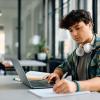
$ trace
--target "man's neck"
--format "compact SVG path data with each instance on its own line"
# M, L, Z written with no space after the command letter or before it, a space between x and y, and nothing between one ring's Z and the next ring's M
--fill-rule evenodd
M94 35L92 33L91 36L82 44L91 43L94 38Z

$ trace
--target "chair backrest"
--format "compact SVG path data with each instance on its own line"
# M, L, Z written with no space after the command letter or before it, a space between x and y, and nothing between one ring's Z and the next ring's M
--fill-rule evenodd
M56 67L62 63L64 61L62 59L52 58L50 58L48 62L49 66L49 70L51 74L52 73Z
M5 75L6 73L5 67L1 62L0 64L0 74Z

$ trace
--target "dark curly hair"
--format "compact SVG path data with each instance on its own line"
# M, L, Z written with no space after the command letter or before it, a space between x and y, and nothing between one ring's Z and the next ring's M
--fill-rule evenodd
M86 24L88 24L90 21L93 25L93 21L91 17L90 12L86 11L81 9L82 10L73 10L66 16L60 21L60 26L59 24L60 28L69 29L69 27L70 27L76 24L76 23L80 23L78 22L82 21Z

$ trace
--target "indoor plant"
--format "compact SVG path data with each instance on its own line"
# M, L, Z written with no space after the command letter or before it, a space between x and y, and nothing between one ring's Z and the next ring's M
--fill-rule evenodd
M46 50L47 48L45 46L45 40L41 40L41 41L38 45L38 51L37 58L40 60L45 60L47 55L47 51Z

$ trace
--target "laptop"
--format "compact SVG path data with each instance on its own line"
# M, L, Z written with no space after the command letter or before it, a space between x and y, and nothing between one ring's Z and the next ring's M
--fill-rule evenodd
M35 89L48 88L52 88L53 86L53 84L49 84L47 80L46 79L42 80L28 80L28 78L26 76L25 72L23 68L20 64L18 60L19 59L12 58L14 59L9 59L11 60L14 67L16 71L19 76L20 79L22 83L31 88Z

